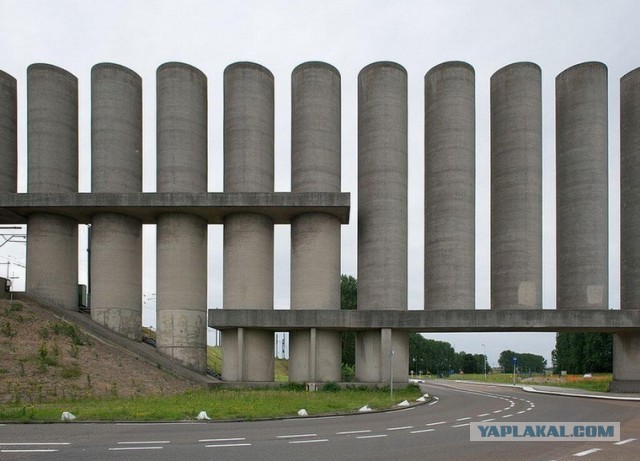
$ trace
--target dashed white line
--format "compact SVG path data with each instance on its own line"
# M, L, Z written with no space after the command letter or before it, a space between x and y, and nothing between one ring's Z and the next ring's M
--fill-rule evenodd
M107 450L112 451L122 451L141 450L154 450L163 449L163 447L161 446L140 446L138 447L126 447L110 448Z
M251 443L233 443L231 444L221 444L205 445L205 448L213 448L232 447L240 447L251 446Z
M463 424L453 425L450 427L455 428L467 426L470 426L470 423L465 423Z
M573 456L577 457L581 457L585 456L601 451L601 449L599 448L594 448L592 449L586 450L578 453L574 453Z
M289 441L289 444L298 444L313 443L324 442L328 442L328 439L313 439L311 440L305 440Z
M120 442L117 442L118 445L127 445L146 444L168 444L171 442L169 441L124 441Z
M47 453L58 452L58 449L9 449L7 450L5 449L1 450L0 449L0 453Z
M219 442L238 441L243 441L247 439L243 437L239 437L237 438L227 438L207 439L201 439L197 441L199 442Z
M623 445L632 442L636 440L635 438L632 438L624 440L614 443L614 445Z
M526 411L530 411L533 409L530 407L526 409Z
M480 421L483 422L488 422L495 421L495 418L489 418L491 419L487 419Z
M512 407L507 407L503 408L504 411L506 411L510 409Z
M491 413L485 413L481 414L478 414L477 417L484 417L489 415Z
M526 412L523 410L518 412L516 413L518 414L522 414Z
M369 433L372 431L370 430L352 430L354 431L349 431L337 432L336 435L348 435L365 433Z
M472 418L470 417L464 417L456 419L456 421L464 421L469 420Z
M445 424L448 423L445 421L441 421L437 422L429 423L425 424L425 426L433 426Z
M504 410L497 410L492 412L494 413L494 414L502 412Z
M513 416L513 414L506 414L508 415L503 415L502 418L509 418Z
M67 442L10 442L4 443L6 442L0 442L0 446L64 446L71 444Z
M436 429L422 429L424 430L420 430L410 431L411 434L423 433L436 431L434 430Z
M438 400L434 400L434 401L429 403L428 406L434 405L438 403Z
M377 438L386 437L389 435L385 434L378 434L374 435L370 435L362 436L355 437L358 439L364 439Z
M403 426L401 427L397 427L387 428L387 431L394 431L410 429L414 428L414 426Z
M309 433L311 434L297 434L285 435L281 435L277 436L277 438L281 439L298 438L311 437L315 437L318 435L314 433Z

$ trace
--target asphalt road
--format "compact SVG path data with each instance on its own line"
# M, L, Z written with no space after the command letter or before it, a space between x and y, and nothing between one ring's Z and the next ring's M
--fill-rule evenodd
M614 401L527 393L518 388L487 386L438 381L429 383L423 389L435 398L430 403L397 411L322 418L300 418L260 422L200 423L145 423L105 424L70 423L62 424L0 425L0 460L74 460L79 459L106 460L329 460L392 460L413 458L429 460L575 460L640 460L640 402ZM621 422L621 442L469 442L469 423L491 421L560 422Z

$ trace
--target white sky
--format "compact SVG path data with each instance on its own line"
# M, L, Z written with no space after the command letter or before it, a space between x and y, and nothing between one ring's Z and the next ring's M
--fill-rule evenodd
M156 0L142 1L110 0L0 0L0 69L18 78L19 104L19 191L26 191L26 67L38 61L63 67L79 77L80 105L80 191L90 191L90 70L98 62L117 62L141 74L144 83L144 191L155 191L155 69L165 61L182 61L200 68L209 79L209 191L222 191L222 77L225 66L237 61L253 61L270 68L276 79L276 191L290 191L290 73L296 65L309 60L329 61L342 75L343 191L352 193L351 225L343 226L342 273L357 275L356 225L357 207L357 74L365 65L380 60L397 61L407 69L409 82L409 308L423 308L423 170L424 166L423 79L427 70L444 61L467 60L476 70L477 132L477 206L476 301L478 308L489 308L490 253L489 240L489 78L497 69L516 61L532 61L541 66L543 78L544 258L543 307L555 308L555 152L554 77L569 66L586 61L602 61L609 67L610 282L610 307L619 308L619 122L619 78L640 65L640 8L636 0L527 0L393 1L239 1ZM549 362L555 334L443 334L430 337L449 341L459 350L481 354L485 343L491 364L503 349L542 354ZM289 226L276 226L275 306L289 307ZM210 226L209 277L209 307L219 307L222 302L221 226ZM151 298L155 290L155 232L151 226L145 230L145 294ZM24 246L10 244L0 248L0 265L8 257L24 259ZM154 323L153 302L145 304L144 324ZM86 252L80 249L80 268L86 272ZM11 272L20 277L21 267L12 263ZM87 283L84 271L79 281Z

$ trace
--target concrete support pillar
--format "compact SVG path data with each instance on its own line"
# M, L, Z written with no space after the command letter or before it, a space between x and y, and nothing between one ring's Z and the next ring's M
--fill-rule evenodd
M224 71L224 192L274 192L274 96L273 75L265 68L257 64L242 62L229 65ZM227 216L224 221L224 233L223 308L228 309L273 309L273 220L263 215L252 213L240 213ZM254 329L245 329L241 331L227 330L222 333L223 356L222 378L227 381L269 382L274 380L274 341L272 332Z
M341 88L339 71L325 63L312 62L300 65L292 72L292 192L341 192L341 133L340 124ZM340 309L340 224L337 218L323 214L304 214L294 218L291 224L291 309ZM339 381L341 377L341 332L312 329L308 331L294 331L290 332L289 369L289 380L297 382Z
M407 153L407 75L405 69L395 63L382 62L369 65L360 72L358 82L358 211L358 310L407 310L407 184L408 176ZM362 382L385 382L386 377L384 369L388 369L390 361L383 351L380 331L369 331L358 335L356 341L356 380ZM394 369L394 380L406 382L408 374L408 341L405 333L392 332L395 354L393 363Z
M425 298L425 309L474 309L475 305L475 72L469 64L462 62L447 62L432 68L425 76Z
M28 193L76 193L78 189L78 85L75 77L61 68L44 64L33 64L27 70L28 116ZM70 309L78 309L78 235L77 222L72 219L46 213L36 213L27 218L27 261L26 290L28 295L41 302Z
M17 100L16 79L0 70L0 162L2 166L0 169L0 192L13 193L17 193Z
M557 235L557 309L607 309L608 303L608 168L607 147L608 141L607 100L607 67L600 63L590 62L574 66L561 73L556 79L556 172Z
M125 193L142 192L142 89L141 78L131 70L115 64L103 63L92 67L91 117L92 123L92 193ZM90 256L92 269L90 286L91 316L93 320L131 339L139 340L142 320L142 224L136 219L120 214L98 213L92 219Z
M510 65L499 70L491 77L491 308L496 309L542 309L542 122L541 99L541 70L536 64L524 62Z
M640 239L640 67L622 77L620 84L620 102L621 200L621 309L636 309L640 308ZM613 380L609 389L614 392L640 392L640 334L630 332L614 334L613 365Z
M206 372L206 331L207 271L207 221L199 217L182 213L168 213L158 217L157 232L157 343L158 351L199 372ZM207 80L205 75L194 67L180 63L165 63L157 69L157 192L207 192Z

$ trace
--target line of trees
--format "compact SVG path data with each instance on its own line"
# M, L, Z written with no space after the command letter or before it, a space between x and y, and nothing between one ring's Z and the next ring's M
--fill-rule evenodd
M531 373L543 373L547 366L547 362L543 356L527 353L518 353L510 350L506 350L501 352L498 362L499 366L507 373L513 370L514 363L513 359L516 358L516 367L518 372Z
M556 347L552 352L552 361L555 374L565 371L571 374L580 374L596 372L612 372L613 358L613 335L610 333L597 333L591 332L583 333L561 332L556 334Z

